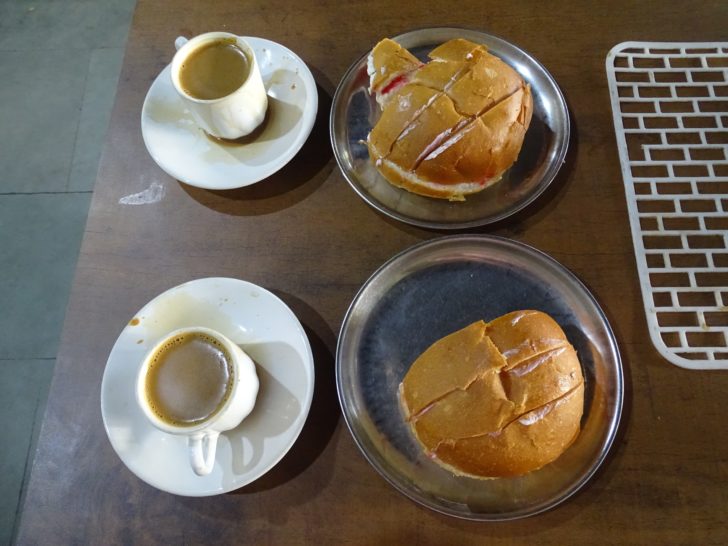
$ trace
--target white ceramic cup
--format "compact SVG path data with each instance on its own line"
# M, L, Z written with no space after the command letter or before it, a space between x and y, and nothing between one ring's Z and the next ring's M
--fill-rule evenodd
M254 407L259 387L259 382L253 361L241 348L219 332L204 327L193 327L176 330L165 336L148 352L143 361L137 378L136 391L137 402L147 418L155 427L167 433L187 437L190 463L194 472L200 476L209 474L214 466L217 441L221 432L237 427ZM205 421L192 426L178 426L170 424L160 419L150 407L146 390L146 380L153 358L165 343L177 336L196 333L203 334L219 341L229 354L233 372L233 380L229 396L220 409Z
M205 132L217 138L234 139L247 135L256 129L264 120L268 104L266 92L255 53L248 43L240 37L226 32L209 32L190 39L180 36L175 41L176 53L172 61L171 72L172 83L178 93L183 100L197 123ZM187 94L180 84L179 75L181 67L188 56L198 48L206 44L221 39L234 40L237 47L244 52L250 64L248 77L238 89L225 97L209 100L198 99Z

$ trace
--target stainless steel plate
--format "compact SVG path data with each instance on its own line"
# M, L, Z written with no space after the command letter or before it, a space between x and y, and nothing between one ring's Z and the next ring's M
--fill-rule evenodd
M519 48L501 39L479 31L456 28L431 28L409 32L393 38L423 61L433 48L450 39L459 37L483 44L494 54L514 68L531 87L534 103L532 120L517 161L504 175L500 182L477 194L467 197L465 202L452 202L420 196L392 186L378 172L371 162L364 142L380 115L379 105L368 93L367 53L354 63L345 74L335 93L330 118L330 132L333 149L340 168L353 189L367 202L382 213L406 223L429 228L458 229L485 225L507 217L522 209L538 197L551 183L563 162L567 151L570 127L568 112L563 95L554 80L541 64Z
M418 244L389 260L363 285L347 312L339 338L336 367L338 393L346 423L365 457L388 482L413 500L441 513L472 520L497 520L514 519L539 513L564 501L588 481L605 458L617 432L622 407L623 379L619 350L609 323L593 297L577 278L552 258L524 244L496 237L474 235L445 237ZM585 405L580 436L559 459L539 470L520 477L485 480L454 476L434 463L423 453L404 421L397 402L397 388L414 359L436 340L479 319L489 320L518 309L536 309L548 313L560 324L579 356L585 379Z

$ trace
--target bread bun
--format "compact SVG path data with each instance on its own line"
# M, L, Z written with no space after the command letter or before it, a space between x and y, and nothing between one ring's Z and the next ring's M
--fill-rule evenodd
M386 39L376 45L368 59L370 89L383 109L379 120L366 139L370 156L382 175L393 184L418 194L453 200L463 200L465 196L482 190L498 180L516 160L530 121L533 107L530 88L513 69L488 52L484 46L462 39L451 40L434 49L429 55L431 61L424 65L394 41Z
M584 382L578 357L558 324L547 314L537 311L517 311L488 322L478 321L437 341L416 359L400 385L399 396L403 412L416 438L434 461L456 474L480 478L490 478L521 475L540 468L558 458L578 435L583 408Z

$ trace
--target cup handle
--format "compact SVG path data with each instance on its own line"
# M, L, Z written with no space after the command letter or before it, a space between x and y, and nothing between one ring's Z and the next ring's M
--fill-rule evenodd
M188 41L188 39L183 36L180 36L175 39L174 46L175 44L175 49L178 50L185 45Z
M197 475L202 476L209 474L214 466L217 442L220 433L216 431L207 431L189 437L188 442L188 446L191 466Z

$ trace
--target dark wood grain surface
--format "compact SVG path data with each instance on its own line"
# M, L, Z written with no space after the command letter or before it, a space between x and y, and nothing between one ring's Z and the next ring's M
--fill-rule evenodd
M61 347L23 513L19 539L20 544L248 543L253 544L455 544L459 543L728 544L728 373L684 371L661 358L650 342L640 296L604 69L606 53L625 40L704 41L728 39L728 5L725 1L559 2L384 2L202 1L140 0L136 10L65 324ZM349 65L381 38L415 28L438 25L464 26L491 32L520 46L542 62L562 87L572 114L572 137L567 162L549 191L516 217L479 231L521 240L553 256L582 279L603 307L618 337L626 375L626 399L619 437L602 469L574 498L546 513L514 523L480 524L444 517L416 505L388 485L362 457L342 420L334 385L334 351L343 316L359 286L388 258L415 243L444 234L392 222L371 208L350 189L332 158L327 123L333 90ZM104 432L99 406L100 384L108 353L128 319L156 294L190 279L214 276L240 277L275 292L293 309L307 330L316 355L316 394L307 425L291 453L262 479L231 494L207 498L184 498L160 492L135 477L116 456ZM150 84L172 57L175 36L220 30L268 38L292 48L309 64L319 84L319 115L311 137L293 162L269 179L246 189L223 192L201 190L183 185L164 174L146 152L140 130L140 110ZM165 186L164 200L147 206L120 206L120 197L144 190L155 181Z

